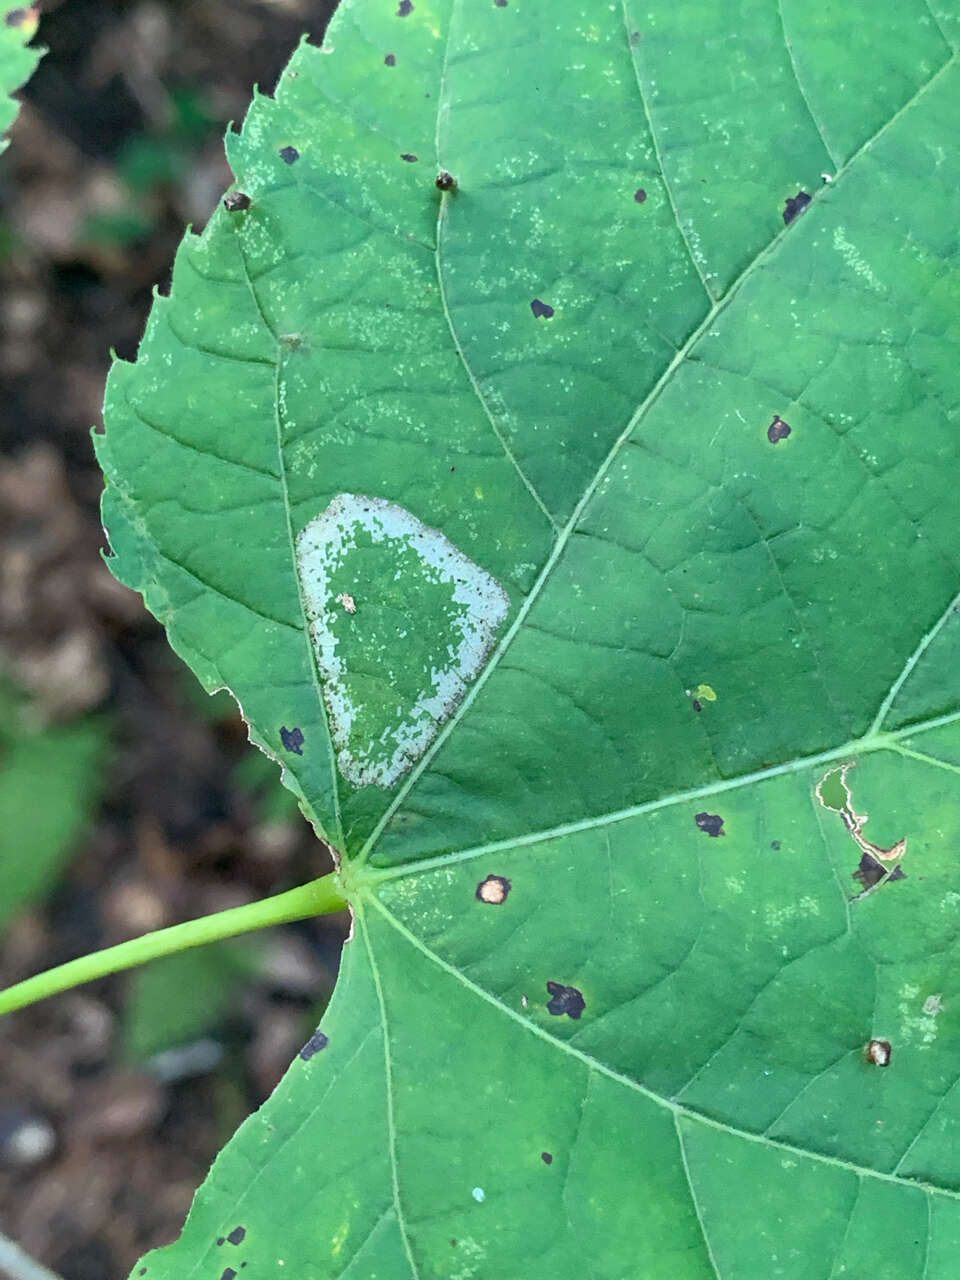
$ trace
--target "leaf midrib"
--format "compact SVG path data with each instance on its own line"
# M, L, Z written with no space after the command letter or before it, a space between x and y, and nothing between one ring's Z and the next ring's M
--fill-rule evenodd
M469 710L511 645L544 588L597 489L622 448L703 336L738 295L743 286L764 263L774 255L792 227L786 225L744 268L721 299L715 303L677 351L651 390L637 408L602 462L557 538L540 574L482 672L468 691L464 699L403 782L353 861L359 866L367 862L383 831L453 731ZM960 55L955 51L880 128L856 150L838 170L830 186L831 191L837 189L860 159L946 74ZM818 192L803 217L813 216ZM804 767L803 763L773 767L789 769ZM845 747L827 755L829 760L846 751ZM444 105L441 100L438 104L438 124ZM678 234L683 234L678 221Z

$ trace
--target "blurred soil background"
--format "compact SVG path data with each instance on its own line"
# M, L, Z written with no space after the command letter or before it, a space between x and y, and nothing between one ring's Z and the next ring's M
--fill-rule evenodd
M111 348L128 360L136 353L155 284L165 290L175 249L187 223L200 229L230 180L221 141L228 122L242 120L255 83L268 92L302 33L320 39L334 0L46 0L36 42L49 50L28 88L0 172L0 987L68 959L169 924L281 891L327 870L327 855L276 780L277 768L248 745L245 727L228 695L207 699L135 595L113 582L100 558L99 475L90 449ZM174 1239L211 1159L245 1116L265 1099L315 1024L333 987L345 921L327 918L200 950L61 995L0 1021L0 1229L66 1280L123 1280L142 1251Z

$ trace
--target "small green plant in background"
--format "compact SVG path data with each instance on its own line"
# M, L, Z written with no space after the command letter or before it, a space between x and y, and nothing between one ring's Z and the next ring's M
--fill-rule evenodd
M144 1259L147 1280L275 1275L473 1280L582 1276L742 1280L842 1275L951 1280L960 1232L957 1077L960 1072L960 641L958 176L959 12L953 0L855 7L827 3L716 5L344 0L322 50L301 46L271 99L259 95L227 150L237 181L203 235L183 241L169 298L157 298L136 364L114 364L98 444L114 573L143 596L207 691L227 687L319 836L337 850L337 871L286 894L154 935L35 978L0 995L3 1010L151 956L350 904L354 923L333 1002L275 1094L220 1153L177 1243Z
M15 6L3 3L0 7L0 153L7 148L6 134L16 117L18 105L10 96L29 79L43 51L28 47L28 43L36 33L39 19L39 10L34 6Z

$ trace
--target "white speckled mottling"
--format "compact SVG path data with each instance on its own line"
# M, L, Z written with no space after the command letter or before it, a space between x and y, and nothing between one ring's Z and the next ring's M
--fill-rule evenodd
M425 525L408 510L381 499L342 493L304 528L297 540L297 563L318 666L322 677L332 739L340 772L353 785L391 786L422 754L465 695L469 681L480 671L509 609L509 597L497 581L452 544L442 533ZM348 693L345 664L337 652L336 618L344 612L339 593L333 590L332 578L348 552L356 546L356 532L365 531L374 543L399 544L416 554L425 576L430 582L450 584L451 601L461 607L458 644L448 646L446 663L429 671L429 683L398 723L393 707L377 740L359 745L350 735L359 710ZM402 664L403 654L391 654L391 663Z

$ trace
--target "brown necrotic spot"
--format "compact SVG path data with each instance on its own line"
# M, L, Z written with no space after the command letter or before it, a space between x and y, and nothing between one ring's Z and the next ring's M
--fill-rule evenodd
M294 754L302 756L303 753L302 749L305 741L302 731L298 726L288 730L285 725L280 727L280 737L284 748Z
M251 199L246 193L238 191L228 193L224 198L223 203L225 209L229 212L233 212L245 210L249 208L251 204Z
M408 163L413 163L417 162L418 158L415 154L409 153L401 153L400 158L404 161Z
M555 309L551 306L538 298L534 298L530 304L532 312L535 318L544 318L549 319L553 317L555 313Z
M384 60L384 64L389 67L392 67L396 65L396 56L392 53L386 53Z
M878 1039L871 1039L866 1048L866 1060L873 1065L884 1067L889 1066L892 1058L892 1047L890 1041Z
M456 189L457 185L456 179L446 170L441 170L438 174L435 181L438 189L442 191L451 191Z
M298 1056L304 1061L308 1061L317 1053L325 1049L329 1043L329 1039L323 1032L318 1029L313 1034L308 1041L301 1049Z
M242 1243L246 1235L246 1229L242 1226L237 1226L230 1232L226 1238L231 1245L238 1245Z
M396 12L396 16L401 17L406 17L414 10L414 6L411 0L400 0L398 8Z
M541 1159L544 1164L548 1165L552 1164L553 1158L552 1154L547 1151L541 1152Z
M479 901L492 905L500 905L505 902L511 888L511 881L505 877L497 875L489 875L477 885L476 896Z
M802 190L795 196L787 198L784 209L782 214L785 225L788 225L798 217L811 202L811 196Z
M774 415L773 419L767 430L767 436L768 440L771 444L775 444L787 438L791 433L791 428L789 424L778 415Z
M546 986L547 991L551 998L547 1005L548 1012L554 1016L561 1016L565 1014L573 1019L578 1020L585 1008L585 1001L583 995L577 988L551 981L547 981Z
M298 149L290 145L280 148L279 155L289 166L293 164L299 159L300 155Z
M723 818L718 814L711 814L706 812L702 812L695 815L695 820L696 826L710 837L718 837L726 834L723 829Z
M641 204L645 202L647 198L647 194L644 188L640 188L635 191L634 198L636 202Z

